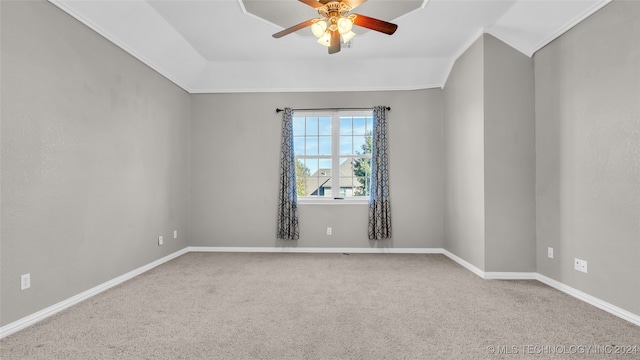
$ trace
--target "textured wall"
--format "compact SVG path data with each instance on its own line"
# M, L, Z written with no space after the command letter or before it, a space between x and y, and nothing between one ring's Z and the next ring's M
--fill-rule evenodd
M441 89L432 90L381 92L224 94L193 95L191 133L191 209L190 214L191 246L233 246L367 247L372 246L399 247L442 247L442 187ZM276 241L276 219L281 122L281 114L275 114L276 107L310 108L323 107L370 107L378 104L391 106L389 114L390 170L393 240L370 242L367 236L367 205L300 205L301 239L293 242ZM333 236L326 236L326 227L333 227Z
M1 273L1 324L5 325L183 248L187 245L188 187L188 134L190 103L188 94L54 6L44 1L1 1L1 90L2 214ZM31 273L31 289L20 291L20 274ZM165 234L166 242L162 248L157 245L157 235ZM172 240L173 229L179 230L179 240Z
M527 116L514 118L520 109L530 107L531 97L510 87L528 81L526 60L488 35L481 38L458 59L444 90L345 93L187 94L104 39L44 1L0 1L1 71L1 290L0 326L7 324L187 246L444 247L486 271L531 271L530 211L531 159ZM536 54L535 59L536 161L537 271L640 315L640 65L640 4L630 1L616 1ZM366 234L366 205L306 205L301 208L301 240L283 243L274 239L281 117L273 112L276 107L334 107L371 106L377 104L390 105L391 176L394 240L370 243ZM574 256L590 261L588 275L571 269ZM19 275L32 274L32 289L19 291ZM555 260L546 258L547 245L555 248ZM512 216L517 213L516 222L503 222L502 214ZM156 246L159 234L165 234L166 246ZM180 231L178 242L171 239L173 229ZM334 236L325 235L326 226L334 227Z
M445 248L484 271L505 272L535 272L535 197L534 94L533 61L490 35L484 35L477 40L455 63L445 87L443 98L443 120L445 151Z
M640 20L640 3L633 1L616 1L535 54L537 178L537 268L540 273L640 315ZM573 258L588 260L588 274L573 270ZM548 246L555 249L555 259L548 259L545 254Z
M535 245L535 143L534 82L533 60L490 35L484 35L485 50L484 67L485 79L484 83L485 111L484 127L485 191L485 271L513 272L534 272L536 266Z
M481 37L457 60L445 85L443 97L443 109L445 188L444 214L445 218L445 248L479 268L484 269L485 242L484 237L485 206L484 199L484 39Z

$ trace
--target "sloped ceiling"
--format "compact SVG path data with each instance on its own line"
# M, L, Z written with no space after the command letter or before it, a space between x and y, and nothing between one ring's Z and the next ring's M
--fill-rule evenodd
M398 24L398 31L391 36L372 31L359 31L351 46L332 56L309 35L310 29L304 29L279 39L270 36L281 29L318 16L314 9L296 0L266 0L260 1L217 0L48 0L191 93L395 90L423 89L443 86L456 59L483 33L491 34L528 56L532 54L612 0L393 0L370 0L353 11Z

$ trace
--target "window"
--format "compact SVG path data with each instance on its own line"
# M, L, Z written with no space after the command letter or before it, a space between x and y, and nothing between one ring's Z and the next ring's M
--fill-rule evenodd
M304 199L331 199L335 198L356 199L368 199L370 190L371 151L373 118L372 111L343 111L339 112L295 112L293 117L294 149L296 165L296 181L298 196Z

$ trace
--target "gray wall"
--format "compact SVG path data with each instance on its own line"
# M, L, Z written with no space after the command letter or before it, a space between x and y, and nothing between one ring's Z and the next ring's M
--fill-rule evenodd
M484 271L513 272L535 272L535 211L534 84L533 61L490 35L484 35L475 42L455 63L444 89L443 102L443 123L445 143L445 248Z
M44 1L1 1L1 106L2 199L1 254L1 324L5 325L188 246L188 146L190 106L189 95L173 84L54 6ZM31 273L31 288L20 292L20 275ZM157 235L165 235L165 246L157 246ZM179 240L172 240L173 229L179 230Z
M640 20L640 3L629 1L616 1L535 54L537 173L536 180L537 202L537 268L540 273L640 315ZM588 274L573 270L573 258L588 260ZM547 246L555 248L554 260L546 257Z
M485 232L484 175L484 41L482 36L456 61L444 88L443 101L444 156L445 194L444 210L445 218L445 235L444 246L448 250L479 268L484 270Z
M484 147L485 237L485 271L513 272L534 272L536 267L535 208L535 143L534 80L534 71L533 60L490 35L484 35L484 99Z
M45 1L0 1L1 91L1 282L0 326L7 324L188 246L443 247L485 271L536 271L640 315L640 80L640 6L630 1L617 1L535 54L535 134L532 130L531 61L485 34L457 60L444 90L343 93L291 93L190 95ZM301 206L301 239L292 243L275 240L275 217L281 117L274 112L275 107L349 107L389 104L390 157L394 239L371 243L366 236L367 207L360 205ZM589 260L588 275L572 269L573 257ZM32 289L19 291L19 276L31 272ZM536 226L532 227L532 183L535 178ZM546 247L555 247L555 260L546 258ZM157 247L157 235L165 235L165 246ZM531 146L535 137L536 152L533 167ZM170 239L173 229L179 230L179 240ZM333 227L333 236L324 234L327 226Z
M191 179L190 244L194 246L268 247L279 246L324 247L386 247L419 248L442 247L443 231L443 194L441 119L441 89L414 91L325 93L205 94L192 96L191 148ZM389 105L392 109L388 114L390 151L390 174L393 239L376 242L369 241L367 235L367 205L300 205L301 238L297 241L276 241L276 220L279 156L281 137L281 114L274 113L277 107L307 108L326 107L370 107L374 105ZM326 227L333 227L333 235L326 236Z

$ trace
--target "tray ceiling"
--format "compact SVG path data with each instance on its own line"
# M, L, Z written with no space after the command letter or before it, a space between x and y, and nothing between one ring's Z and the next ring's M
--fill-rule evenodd
M244 10L248 15L252 15L278 27L285 28L296 24L308 19L318 17L318 12L311 7L299 4L303 6L292 6L291 1L239 0ZM428 0L405 0L399 1L369 0L355 9L351 13L358 13L383 20L388 21L393 19L397 19L419 9L427 5ZM304 36L313 37L312 32L308 29L296 32L297 35ZM354 32L361 34L369 31L359 27L354 27Z
M359 31L351 46L334 55L328 55L325 47L317 45L308 28L280 39L274 39L270 35L287 27L318 16L314 9L296 0L48 0L191 93L227 92L400 90L419 89L443 86L456 59L483 33L491 34L528 56L532 54L612 0L444 0L415 1L411 0L370 0L357 8L354 12L399 24L398 32L391 36L371 31Z

